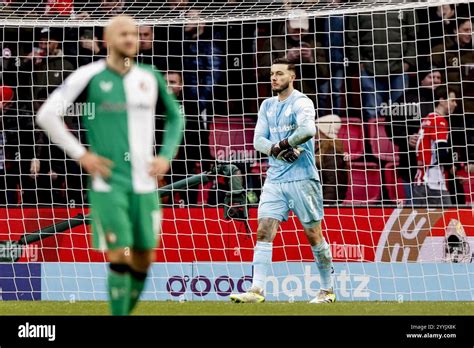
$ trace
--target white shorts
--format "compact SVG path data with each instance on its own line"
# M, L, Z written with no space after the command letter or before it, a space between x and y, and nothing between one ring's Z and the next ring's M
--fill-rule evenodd
M291 209L297 216L304 227L312 227L323 219L323 201L322 190L320 182L314 179L303 180L279 183L272 183L266 182L263 187L258 210L258 219L267 218L273 218L282 221L287 221Z

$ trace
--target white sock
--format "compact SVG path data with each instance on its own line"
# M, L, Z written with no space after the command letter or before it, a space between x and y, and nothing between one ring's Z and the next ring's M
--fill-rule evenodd
M268 268L270 266L272 258L272 242L263 242L257 241L254 251L253 264L253 277L252 288L258 288L264 291L265 284Z
M323 237L321 242L317 245L312 247L313 254L320 274L321 280L321 289L327 290L333 287L332 271L333 267L331 250L329 245Z

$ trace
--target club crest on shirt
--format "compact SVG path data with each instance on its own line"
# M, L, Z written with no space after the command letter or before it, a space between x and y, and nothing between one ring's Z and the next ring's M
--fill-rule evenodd
M106 239L108 243L112 244L116 243L117 239L116 233L115 235L113 232L108 232L106 235Z
M286 109L284 115L286 116L284 117L289 117L291 115L292 111L292 107L290 104Z
M111 90L113 86L113 82L109 81L100 81L99 85L101 89L103 92L107 92L111 91Z

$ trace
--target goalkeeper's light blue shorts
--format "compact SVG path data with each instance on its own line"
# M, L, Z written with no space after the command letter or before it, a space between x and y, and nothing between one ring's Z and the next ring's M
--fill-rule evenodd
M308 179L295 181L278 183L272 183L266 182L263 187L258 210L258 219L267 218L273 218L285 222L288 218L290 209L294 212L304 227L313 227L323 219L323 203L322 188L320 182L315 179Z

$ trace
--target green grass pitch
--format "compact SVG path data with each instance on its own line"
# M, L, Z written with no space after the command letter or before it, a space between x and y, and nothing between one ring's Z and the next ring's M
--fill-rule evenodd
M338 302L331 304L316 305L303 302L288 303L284 302L270 302L259 304L235 304L227 302L199 301L186 302L155 301L151 302L140 302L133 314L137 315L257 315L282 315L286 316L297 315L429 315L474 315L474 302L406 302L402 303L394 302ZM0 315L108 315L108 303L100 301L57 302L45 301L33 302L29 301L0 301Z

